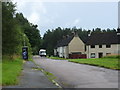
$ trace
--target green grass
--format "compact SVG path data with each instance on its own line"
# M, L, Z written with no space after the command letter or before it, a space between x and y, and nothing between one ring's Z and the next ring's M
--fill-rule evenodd
M2 64L0 60L0 87L2 84Z
M82 64L86 64L96 66L103 67L107 68L112 69L120 70L120 63L119 65L120 59L120 55L114 55L110 56L107 56L102 58L88 59L68 59L56 57L49 57L50 59L63 60L68 60L68 61Z
M19 74L20 75L22 69L23 61L22 59L18 58L18 57L11 60L9 57L5 57L4 55L2 62L2 85L13 85L17 84L19 80L18 79Z
M52 56L47 58L58 60L69 60L67 59L58 57L54 57Z
M117 57L111 58L113 57L105 57L103 58L89 59L69 59L70 62L73 62L83 64L87 64L95 66L105 67L106 68L113 69L120 70L120 66L118 62L119 62L119 59Z

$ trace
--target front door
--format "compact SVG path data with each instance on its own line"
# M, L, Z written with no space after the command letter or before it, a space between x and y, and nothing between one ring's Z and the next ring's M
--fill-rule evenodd
M103 57L103 53L98 53L98 57L101 58Z

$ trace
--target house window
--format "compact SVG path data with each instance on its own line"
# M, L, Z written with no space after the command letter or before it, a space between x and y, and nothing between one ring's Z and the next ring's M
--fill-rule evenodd
M110 45L106 45L106 48L110 48L112 46Z
M98 57L101 58L103 57L103 53L101 51L99 54L98 52Z
M91 45L91 48L95 48L95 45Z
M95 53L91 53L91 58L95 58Z
M86 44L85 46L85 52L86 50Z
M99 45L99 48L102 48L102 45Z
M112 53L106 53L106 56L110 55Z

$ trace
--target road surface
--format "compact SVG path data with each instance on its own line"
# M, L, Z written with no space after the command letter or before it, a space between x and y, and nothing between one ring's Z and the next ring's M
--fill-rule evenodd
M69 62L66 60L55 60L46 58L42 58L38 56L34 56L33 58L35 63L39 65L40 65L40 67L49 72L53 74L58 78L56 80L62 87L67 88L118 88L118 71L116 70L107 69L99 67L87 65L80 64Z

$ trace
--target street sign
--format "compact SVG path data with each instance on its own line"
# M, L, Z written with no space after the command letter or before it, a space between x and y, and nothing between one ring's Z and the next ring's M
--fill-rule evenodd
M24 60L28 60L28 47L26 46L25 45L22 49L22 57Z

